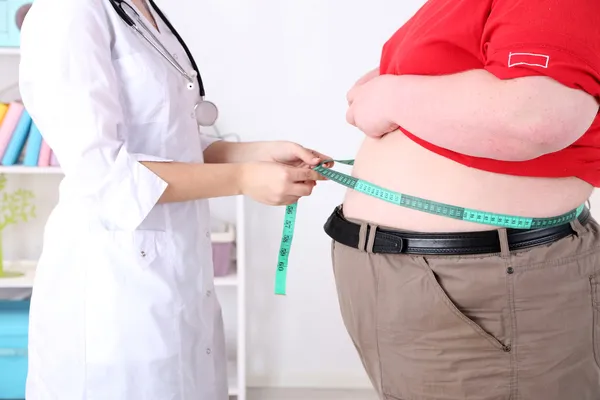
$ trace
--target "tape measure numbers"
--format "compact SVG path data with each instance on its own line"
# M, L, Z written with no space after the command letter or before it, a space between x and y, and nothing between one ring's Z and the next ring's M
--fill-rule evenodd
M502 228L523 229L535 229L561 225L575 220L584 209L584 205L559 216L544 218L530 218L487 212L440 203L396 192L383 188L371 183L331 169L323 166L332 161L339 164L353 165L355 160L329 160L314 167L315 171L332 181L365 194L399 206L412 209L431 214L443 216L459 220L495 226ZM289 254L291 249L297 210L297 203L286 206L283 233L280 248L276 277L275 294L286 295L286 284Z
M275 293L285 295L286 291L287 272L288 266L288 260L292 242L295 224L297 209L297 203L286 206L282 237L279 252L276 276Z

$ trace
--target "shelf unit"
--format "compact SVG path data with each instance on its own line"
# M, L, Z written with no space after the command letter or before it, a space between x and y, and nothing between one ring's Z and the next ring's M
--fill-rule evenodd
M228 349L228 355L234 354L234 358L229 358L227 363L229 387L229 396L238 400L246 400L246 320L245 297L246 293L245 282L245 261L246 257L245 250L245 208L243 196L238 196L236 200L236 242L235 271L227 276L215 277L214 283L216 288L231 289L236 290L237 328L235 349ZM37 262L33 260L6 261L4 262L6 271L22 272L24 275L17 277L0 279L0 290L7 289L32 289L34 282ZM16 166L18 167L0 167L0 174L4 173L25 174L61 174L60 168L41 168ZM218 237L218 233L212 237Z
M0 47L0 56L16 56L20 55L20 50L21 49L17 48Z
M7 167L3 166L0 166L0 174L48 174L63 175L62 170L58 167L32 167L26 166L19 165L15 166L11 166Z
M235 272L225 276L215 277L214 283L216 288L226 288L237 289L237 332L235 358L227 360L227 365L229 389L229 396L242 400L246 400L246 375L245 306L245 267L244 206L244 197L238 196L236 204L237 225L236 230L236 265ZM37 262L33 260L6 261L4 265L6 271L23 273L15 278L0 278L0 290L7 289L32 289L34 282Z
M219 290L235 291L236 321L237 325L235 343L235 349L228 348L228 359L227 364L230 399L246 400L246 303L245 299L246 293L246 277L245 273L246 265L245 202L243 196L237 196L235 206L235 229L236 233L235 242L235 273L225 276L215 278L215 287ZM19 261L5 261L6 270L22 271L25 275L20 277L0 279L0 289L31 289L34 281L36 261L23 260ZM18 165L8 167L0 166L0 174L21 176L33 175L62 175L63 173L60 167L31 167ZM0 56L12 57L20 55L20 48L0 48ZM228 311L223 309L224 314Z
M22 273L21 276L10 278L0 278L0 289L31 289L33 286L36 270L36 261L28 260L22 260L14 261L4 260L4 267L6 271ZM236 287L238 284L238 277L237 273L233 273L222 277L216 277L214 282L216 287Z

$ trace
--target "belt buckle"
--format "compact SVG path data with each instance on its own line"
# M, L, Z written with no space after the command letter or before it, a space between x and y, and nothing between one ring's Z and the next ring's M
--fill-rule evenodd
M401 254L404 252L405 248L405 239L398 237L397 240L399 241L395 241L394 244L394 250L393 254Z
M406 240L403 238L392 233L384 232L380 230L376 229L375 235L379 234L379 238L376 237L375 242L380 242L373 246L373 253L401 254L406 251Z

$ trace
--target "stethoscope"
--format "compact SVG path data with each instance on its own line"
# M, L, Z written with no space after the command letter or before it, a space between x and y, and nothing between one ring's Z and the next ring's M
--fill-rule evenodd
M177 31L158 7L153 0L147 0L154 10L176 38L186 53L192 66L193 70L189 74L170 53L147 26L137 11L129 4L123 0L110 0L113 7L122 20L128 25L144 39L188 81L187 88L192 91L195 87L195 80L197 77L200 96L200 101L195 105L194 109L198 125L207 127L214 125L218 117L218 109L214 103L204 100L205 92L203 82L196 63L189 49Z

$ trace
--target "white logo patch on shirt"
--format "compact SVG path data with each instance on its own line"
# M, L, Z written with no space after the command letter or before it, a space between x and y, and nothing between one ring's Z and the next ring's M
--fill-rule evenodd
M535 67L548 68L549 61L550 57L548 55L531 53L516 53L510 52L508 58L508 66L509 68L521 65L533 66Z

